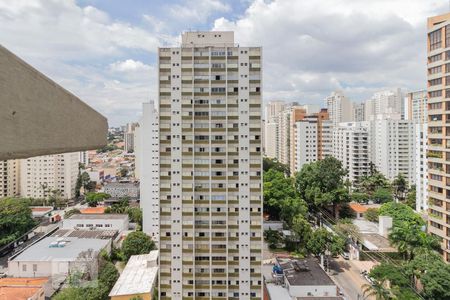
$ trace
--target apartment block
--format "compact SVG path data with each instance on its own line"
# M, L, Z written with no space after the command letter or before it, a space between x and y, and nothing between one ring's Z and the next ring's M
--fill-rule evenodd
M279 158L278 148L279 149L278 143L279 139L278 135L279 129L279 120L280 114L285 108L287 104L283 101L270 101L265 107L264 133L264 153L266 157L273 158Z
M72 199L75 195L75 187L78 174L79 152L41 156L20 160L20 194L22 197L35 198L46 198L50 196L53 191L59 191L64 199Z
M380 91L375 93L372 97L365 102L365 120L367 121L379 119L382 114L383 117L380 118L400 119L404 119L404 98L401 89L397 88L398 89Z
M20 169L19 160L5 160L0 162L0 198L7 197L11 197L19 195L20 191L19 180L19 174Z
M125 128L124 135L124 151L127 153L134 152L134 146L135 142L134 139L136 127L139 125L136 123L128 123Z
M429 164L428 173L428 180L429 186L428 191L429 201L428 230L429 232L442 238L442 253L445 261L450 262L450 159L450 126L446 126L450 121L450 101L446 101L450 96L450 91L447 87L450 81L447 75L450 71L450 65L447 63L450 58L450 13L442 15L428 18L427 26L428 82L427 86L428 98L428 148L427 155Z
M353 119L353 103L346 97L342 91L334 91L330 96L325 99L325 101L329 115L330 120L331 120L334 127L336 127L342 122L351 122Z
M365 103L354 103L353 106L353 121L358 122L365 121Z
M348 170L348 174L347 178L352 182L356 180L361 176L368 175L369 171L370 157L369 122L349 122L345 123L340 123L333 131L333 156L342 162L343 167Z
M407 100L407 117L404 119L412 120L414 123L419 124L427 123L427 113L428 99L426 90L416 91L407 93L406 102Z
M143 113L136 131L135 147L136 151L136 168L139 169L140 187L140 206L143 212L143 232L147 233L158 245L159 241L159 220L160 216L159 195L159 162L160 158L159 133L159 119L158 112L155 107L155 102L143 103ZM164 129L170 129L170 124L166 123Z
M415 125L412 120L381 119L370 121L370 160L382 174L392 181L398 174L403 174L409 184L415 184L416 180L415 171Z
M419 212L423 212L428 210L428 166L429 164L427 156L428 146L428 127L427 123L420 123L415 125L415 156L416 196L416 210ZM429 166L433 167L437 167L439 169L436 171L442 171L442 165L437 164L436 166L434 163Z
M261 77L262 69L261 62L262 52L260 47L245 47L235 44L233 32L187 32L183 33L181 47L159 48L159 79L160 209L160 254L159 287L160 299L262 299L262 294L262 178Z
M328 138L324 140L323 135L324 132L329 132L330 128L328 126L329 122L325 125L326 129L323 128L323 123L328 120L329 116L326 109L322 109L319 113L314 113L305 115L301 115L292 128L293 135L290 140L291 142L290 146L292 155L293 154L290 165L290 169L292 174L301 170L304 164L316 161L324 158L324 152L327 153L328 148L327 148L330 142Z

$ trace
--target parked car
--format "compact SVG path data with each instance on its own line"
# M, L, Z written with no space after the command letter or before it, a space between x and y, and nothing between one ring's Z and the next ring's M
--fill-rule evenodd
M340 255L346 260L349 260L350 257L348 252L344 252Z
M369 283L369 284L374 285L374 279L367 274L365 274L364 277Z
M7 275L5 272L0 272L0 278L4 278L8 276Z

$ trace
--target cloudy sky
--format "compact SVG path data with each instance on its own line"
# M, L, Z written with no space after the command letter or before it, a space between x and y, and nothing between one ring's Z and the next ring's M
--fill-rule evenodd
M234 30L237 43L248 46L263 46L264 72L264 101L275 99L305 103L323 103L324 97L334 90L341 89L357 102L368 98L373 92L384 88L401 87L410 90L425 88L426 60L426 17L449 12L449 2L445 0L230 0L60 0L0 0L0 43L108 117L110 125L118 125L138 119L142 103L156 98L156 54L158 46L176 45L183 30Z

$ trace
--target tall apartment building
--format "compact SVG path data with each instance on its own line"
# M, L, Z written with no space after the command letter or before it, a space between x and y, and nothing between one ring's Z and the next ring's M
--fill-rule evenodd
M159 245L159 217L160 213L159 198L159 163L160 157L159 153L160 149L159 142L159 126L158 113L155 107L155 103L152 101L148 103L143 103L143 113L135 132L135 151L136 159L135 163L137 172L140 180L140 206L143 212L143 222L142 230L152 238ZM170 129L170 124L164 124L164 129Z
M322 121L322 125L320 129L321 133L321 140L319 140L320 143L318 149L318 153L319 159L323 159L328 156L332 156L333 154L333 126L332 121L328 119L329 120L326 120Z
M370 155L369 128L369 122L349 122L347 123L341 123L336 127L334 127L333 134L333 156L342 162L343 167L348 170L348 179L353 182L359 177L369 174Z
M407 93L407 99L406 97L407 105L407 116L405 119L411 120L417 124L422 124L427 122L427 113L428 99L426 90L416 91Z
M380 119L370 121L370 130L369 134L370 140L370 160L376 167L378 171L392 181L398 174L402 173L409 184L415 184L416 180L415 171L415 124L409 120L401 120L378 118Z
M319 113L315 113L304 115L300 118L296 122L291 129L293 133L290 148L293 155L291 159L290 166L291 173L293 176L296 172L300 171L304 164L323 159L324 155L328 150L329 140L327 136L324 141L323 132L330 133L329 123L326 123L324 130L324 122L328 120L329 116L326 109L322 109Z
M445 75L450 71L450 67L447 63L450 56L450 13L429 18L427 23L428 35L427 43L428 61L428 82L427 86L428 96L428 150L427 154L429 163L428 174L429 190L429 202L428 231L442 238L442 251L444 260L450 263L450 177L446 177L450 175L450 139L446 139L450 136L450 126L447 125L450 119L450 102L446 101L450 96L450 92L446 87L450 82L449 78Z
M365 103L365 120L368 121L378 119L380 115L385 116L382 118L387 118L394 119L392 118L404 119L404 100L403 95L401 89L398 88L393 90L386 90L377 92L369 99Z
M57 190L61 191L61 196L66 199L72 199L75 195L75 187L78 174L79 152L41 156L20 160L20 194L22 197L33 198L46 198L51 195L52 191Z
M124 135L124 150L126 153L133 152L134 152L134 140L135 130L138 125L137 123L129 123L125 126Z
M353 121L358 122L365 121L365 103L354 103L353 106Z
M353 105L351 101L344 95L342 91L334 91L330 96L325 99L326 104L330 119L334 127L338 126L342 122L351 122L353 119Z
M278 151L279 147L278 144L279 136L278 138L279 124L279 118L280 114L286 106L286 102L282 101L270 101L265 108L264 143L264 152L265 156L272 158L278 158Z
M7 197L11 197L19 195L20 191L19 180L20 169L19 160L7 160L3 161L0 161L0 198Z
M262 197L261 90L261 47L242 47L234 44L234 32L187 32L182 34L181 47L159 48L160 193L160 299L259 299L263 298L261 269L262 259Z
M419 90L421 91L408 92L406 98L406 119L411 120L415 125L415 163L416 185L416 210L421 212L428 210L428 160L426 155L428 148L428 125L427 127L428 119L427 113L428 107L428 98L426 90Z

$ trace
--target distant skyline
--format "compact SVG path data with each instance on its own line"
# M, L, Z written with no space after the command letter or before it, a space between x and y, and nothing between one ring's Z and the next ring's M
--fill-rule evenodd
M370 1L350 0L282 0L266 1L236 0L232 1L208 0L147 1L97 0L1 0L0 5L0 43L106 116L111 127L138 120L142 103L157 99L157 47L177 44L181 32L187 30L234 30L237 43L263 47L264 77L263 85L264 101L282 100L324 105L324 98L336 89L341 89L354 101L359 102L368 98L377 90L395 87L411 90L417 90L426 88L426 17L449 12L449 3L445 0L374 0Z

